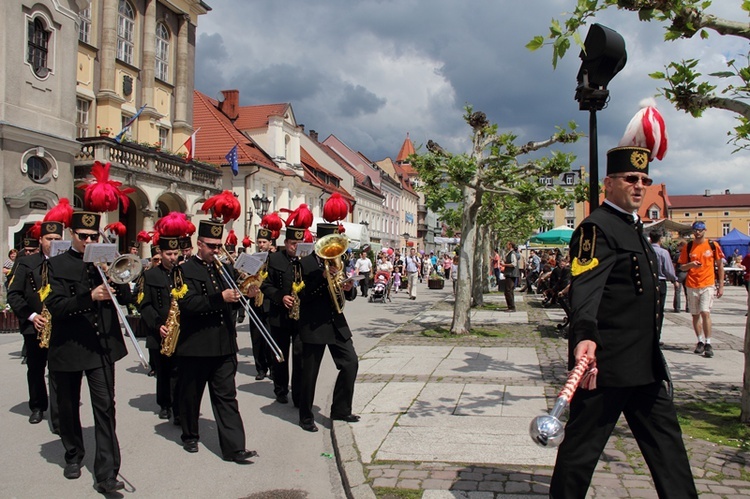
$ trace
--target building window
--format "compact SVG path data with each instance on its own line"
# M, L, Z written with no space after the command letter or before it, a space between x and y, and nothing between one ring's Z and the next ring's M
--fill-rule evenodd
M122 61L133 66L134 40L135 16L133 7L125 0L119 0L117 52L117 58Z
M728 212L724 212L724 216L730 216L730 212L726 211Z
M79 14L79 20L80 24L79 29L79 41L90 44L91 22L91 9L90 4L89 6L81 10Z
M703 217L703 213L702 212L698 212L697 216L699 217Z
M89 118L89 113L90 103L88 100L77 98L76 101L76 137L79 138L88 136Z
M565 174L564 181L565 185L571 186L574 185L575 181L575 174L571 173Z
M658 220L660 217L660 211L657 207L653 207L649 209L648 213L648 217L652 220Z
M723 222L722 225L722 236L726 236L730 231L731 230L730 226L731 226L730 222Z
M169 42L170 38L169 31L163 23L158 23L156 27L155 67L155 77L165 82L169 81Z
M169 145L169 129L161 127L159 129L158 127L159 139L159 143L162 149L167 149L169 148L168 143Z
M690 217L690 213L688 212L687 212L683 215L686 217Z
M548 186L552 186L553 184L553 179L550 177L543 177L539 179L539 180L542 185Z
M131 118L129 115L121 114L121 130L125 130L127 125ZM125 138L132 140L133 138L133 126L128 127L123 136Z
M49 166L47 162L37 156L30 156L26 162L27 174L29 178L33 181L38 183L42 183L42 181L46 176L49 171Z
M35 74L41 78L45 77L50 73L47 65L49 46L50 32L46 30L45 23L38 17L28 22L28 51L27 60L31 65Z

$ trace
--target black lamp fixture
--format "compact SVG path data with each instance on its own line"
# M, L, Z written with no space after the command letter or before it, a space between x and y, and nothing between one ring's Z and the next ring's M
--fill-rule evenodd
M257 194L251 199L253 203L255 210L261 217L265 216L268 212L271 200L264 195L262 198Z
M360 224L366 226L364 227L369 227L369 222L365 221L361 221L363 222L360 222Z
M590 212L598 206L599 201L598 182L598 148L596 111L603 109L609 100L609 92L607 86L614 76L623 69L627 61L627 55L624 40L621 35L609 28L595 23L590 28L584 43L584 49L580 52L579 56L582 61L577 77L578 84L576 90L575 99L579 104L579 110L586 110L590 112L589 151L589 196Z
M406 232L402 234L402 237L408 242L410 238L410 234L407 232Z

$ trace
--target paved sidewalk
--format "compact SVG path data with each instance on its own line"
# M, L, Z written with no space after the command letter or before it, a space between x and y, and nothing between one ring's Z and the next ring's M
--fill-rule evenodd
M446 298L382 340L361 357L354 409L363 419L354 425L336 422L334 434L344 477L353 497L397 497L392 489L424 490L423 499L546 497L556 451L535 446L527 433L532 417L549 411L566 376L567 343L555 326L563 317L562 309L543 309L537 296L516 294L518 312L506 313L502 293L485 295L485 304L497 305L498 310L473 310L472 327L492 326L502 331L501 337L426 338L424 330L450 327L453 307L447 292ZM744 287L730 287L715 306L713 315L715 357L711 360L691 353L696 342L689 314L668 312L664 324L664 351L671 368L678 403L693 400L727 401L739 404L744 364L742 349L748 298ZM608 443L593 480L588 497L657 497L650 474L623 419ZM750 497L750 452L685 437L693 471L701 497Z

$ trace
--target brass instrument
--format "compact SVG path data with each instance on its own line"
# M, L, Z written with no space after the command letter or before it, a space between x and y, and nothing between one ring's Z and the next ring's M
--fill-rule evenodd
M42 285L38 292L42 303L42 310L40 314L46 321L43 327L37 334L37 338L40 348L49 348L52 326L52 316L44 302L50 291L50 286L48 280L48 268L46 260L42 265L41 282Z
M321 238L315 243L314 250L317 256L324 260L325 274L328 284L328 288L332 301L337 313L342 313L345 305L345 296L343 288L343 284L346 279L342 257L349 245L349 240L345 235L339 234L330 234Z
M292 283L291 295L293 299L293 303L289 311L289 318L293 320L299 320L300 314L300 299L298 295L299 291L303 289L305 285L301 278L301 272L300 268L296 265L294 265L294 279Z
M271 349L275 357L278 362L284 362L284 356L280 348L263 323L252 308L247 298L240 289L237 283L225 267L218 259L214 259L214 263L217 270L220 274L223 280L228 287L238 292L240 296L240 303ZM222 246L222 253L232 265L234 261Z
M160 353L168 357L173 355L175 351L180 332L180 315L178 299L183 297L186 291L181 274L178 269L174 269L174 287L170 292L171 298L169 311L164 325L168 331L167 336L162 338Z

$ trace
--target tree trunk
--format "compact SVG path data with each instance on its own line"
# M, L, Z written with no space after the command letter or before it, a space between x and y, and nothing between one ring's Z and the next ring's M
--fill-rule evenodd
M459 257L459 266L462 270L459 274L458 285L451 329L451 334L470 334L470 317L473 270L474 249L476 245L476 216L481 203L481 196L472 188L465 185L462 189L462 196L464 200L461 228L461 241Z
M746 320L746 325L744 343L744 357L745 363L744 367L743 384L741 402L741 423L750 424L750 316L748 316ZM747 308L750 312L750 294L748 294L748 301Z
M490 293L489 278L492 272L491 260L493 235L488 227L482 227L479 229L484 232L482 256L482 265L481 269L482 275L482 293Z
M486 236L486 232L483 227L478 226L476 230L477 236L475 246L473 253L473 264L471 289L472 291L473 307L483 307L483 294L482 290L483 278L483 259L482 254L484 247L484 243Z

